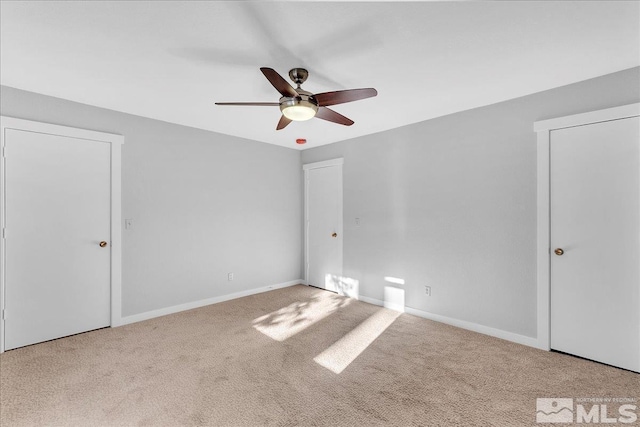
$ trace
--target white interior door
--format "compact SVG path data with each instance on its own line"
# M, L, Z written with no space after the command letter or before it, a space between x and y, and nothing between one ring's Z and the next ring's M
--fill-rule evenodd
M5 314L4 327L5 349L10 349L107 326L110 322L110 143L7 128L5 134L5 299ZM102 248L101 241L107 242Z
M640 118L634 117L552 131L550 136L551 246L551 348L597 361L640 372Z
M342 164L331 166L306 169L307 237L307 284L333 291L340 292L339 285L342 273L343 257L342 214Z

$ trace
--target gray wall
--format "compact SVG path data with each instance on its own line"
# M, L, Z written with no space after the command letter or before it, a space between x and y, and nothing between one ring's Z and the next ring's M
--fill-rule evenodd
M344 156L344 275L358 279L362 296L383 300L384 276L404 278L407 306L532 337L536 336L536 239L535 194L536 178L534 121L640 101L640 67L591 80L516 99L302 152L303 164ZM4 115L125 135L123 154L123 217L135 219L134 230L123 231L123 316L301 278L302 274L302 186L300 156L298 151L111 111L2 86L0 112ZM432 297L424 295L424 284L432 287ZM227 272L235 272L236 281L227 282ZM354 218L361 218L360 227L355 226Z
M391 276L405 279L405 304L412 308L532 337L536 336L536 138L532 128L535 121L632 103L640 101L640 67L497 104L446 116L381 133L304 151L301 160L308 163L344 156L344 276L360 280L360 294L383 301L384 277ZM432 297L425 296L424 285L432 286ZM361 218L360 227L355 226L355 218Z
M123 218L134 218L134 229L123 231L123 316L299 279L302 265L302 176L299 151L125 114L2 86L0 110L2 115L124 135L123 158ZM227 272L235 272L235 281L227 281Z

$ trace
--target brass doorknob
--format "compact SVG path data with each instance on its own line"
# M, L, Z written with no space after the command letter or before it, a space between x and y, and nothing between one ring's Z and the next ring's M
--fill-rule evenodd
M105 241L101 241L99 244L99 246L103 248L107 246L107 242Z
M334 238L338 237L337 236L337 233L334 232L331 236Z
M559 248L556 248L554 251L554 253L558 256L562 256L564 253L563 249Z

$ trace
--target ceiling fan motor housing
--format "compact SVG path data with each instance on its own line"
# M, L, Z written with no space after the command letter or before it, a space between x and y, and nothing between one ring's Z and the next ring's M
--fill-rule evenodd
M294 68L289 71L289 76L293 82L297 84L299 86L298 87L307 80L309 74L307 70L303 68Z

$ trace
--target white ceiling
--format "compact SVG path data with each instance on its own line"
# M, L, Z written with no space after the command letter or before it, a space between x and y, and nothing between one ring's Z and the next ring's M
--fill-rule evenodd
M293 148L309 148L380 131L556 87L640 65L640 3L635 1L537 2L194 2L146 1L9 2L0 2L0 78L2 84L110 109ZM287 79L288 69L299 66L307 68L311 75L302 88L314 92L373 86L379 93L378 97L331 107L356 122L349 128L318 119L293 123L281 131L274 130L280 116L278 107L215 107L214 101L250 101L277 102L279 95L258 69L262 66L272 67ZM306 146L296 146L295 138L307 138Z

